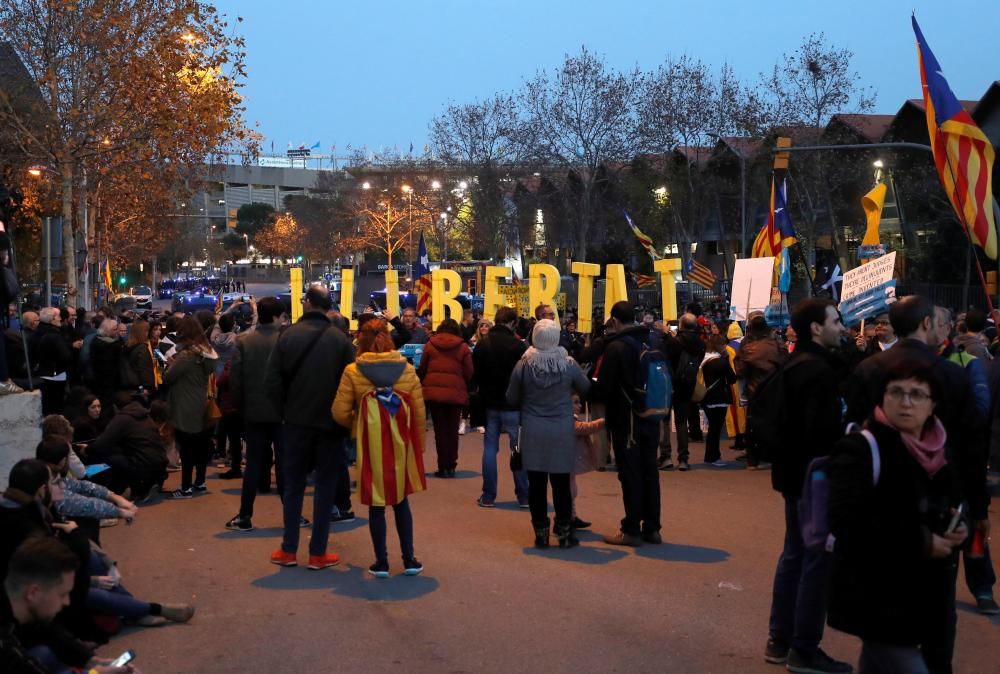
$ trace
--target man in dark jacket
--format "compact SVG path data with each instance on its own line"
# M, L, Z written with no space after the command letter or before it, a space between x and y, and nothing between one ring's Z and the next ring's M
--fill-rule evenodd
M988 444L988 426L975 401L973 386L965 370L957 364L938 355L937 347L948 337L950 330L949 311L920 296L907 296L890 307L889 318L899 339L893 348L868 358L857 367L849 381L847 400L847 420L860 423L867 419L877 404L877 391L885 372L904 359L929 364L944 387L933 414L944 424L947 435L945 449L948 461L955 464L974 529L983 540L985 556L971 558L964 553L965 574L968 587L977 600L977 607L985 613L997 613L998 609L992 589L996 581L988 548L989 528L988 511L990 500L987 482ZM950 631L939 644L925 644L924 650L931 649L930 660L950 663L954 647L955 625L954 585L952 588Z
M784 376L784 399L787 428L782 431L787 440L783 448L774 451L771 485L785 497L785 526L784 547L778 561L774 580L768 639L765 654L766 661L774 663L787 663L790 671L849 673L853 668L826 655L820 647L826 618L825 592L829 573L829 559L825 551L807 549L803 543L799 521L799 505L807 466L813 458L829 455L835 442L842 436L842 402L839 390L842 366L831 351L839 347L843 325L832 301L814 298L801 301L792 308L791 322L798 339L795 353L777 376Z
M34 336L36 341L34 350L42 397L42 416L62 413L67 383L67 373L72 363L72 352L63 335L61 328L62 319L58 308L46 307L39 312L40 322Z
M272 553L271 562L283 566L297 565L296 554L299 539L306 478L311 469L316 471L312 532L309 548L309 568L316 570L337 564L340 557L327 551L331 510L336 496L338 479L347 471L345 445L347 430L333 422L331 410L344 368L354 360L354 349L342 332L331 324L326 314L333 306L326 289L312 285L303 299L304 316L281 334L269 358L265 386L268 395L276 404L284 422L282 448L284 534L281 547Z
M516 447L520 418L519 411L511 408L507 402L506 395L511 373L527 347L513 334L518 320L516 308L503 307L497 310L495 324L485 338L479 341L473 353L474 376L486 414L487 419L484 443L482 466L483 483L482 494L477 501L479 506L489 508L494 507L498 489L497 457L501 433L507 433L512 452ZM512 471L516 496L520 507L528 508L528 485L526 471Z
M270 474L272 463L278 464L277 487L280 495L284 485L280 469L282 456L281 441L281 415L275 401L268 396L265 385L268 361L279 338L278 319L283 311L283 306L277 298L267 297L257 301L257 324L252 332L240 334L232 360L229 381L234 404L243 417L246 442L246 466L244 470L239 513L224 525L228 530L251 531L253 508L258 489L270 487Z
M115 415L101 434L87 446L87 460L92 463L107 463L112 469L113 482L109 487L115 493L122 493L126 487L131 488L133 500L143 500L154 486L160 486L166 479L167 458L157 426L150 418L148 409L128 391L120 391L115 394Z
M676 335L668 332L664 335L663 348L670 363L673 376L672 415L676 426L678 469L686 472L689 467L689 428L688 421L692 413L692 408L697 412L698 405L692 401L698 371L705 354L705 344L702 340L697 317L689 313L681 316L678 323L678 331ZM658 465L661 470L671 470L673 466L670 445L666 444L659 456Z
M124 346L117 335L118 329L118 321L114 319L105 319L100 325L97 335L93 340L89 348L90 364L89 372L92 378L87 387L101 400L102 408L102 415L105 419L110 418L113 402L114 393L118 390Z
M599 383L606 396L606 418L621 484L625 514L618 532L605 538L606 543L617 545L638 546L645 542L656 544L663 542L660 531L660 492L657 465L657 449L659 438L660 420L644 419L635 415L625 393L634 391L642 344L649 345L650 331L648 327L635 323L633 310L628 302L620 301L611 308L609 331L614 333L608 338L599 375ZM678 427L684 420L678 416Z

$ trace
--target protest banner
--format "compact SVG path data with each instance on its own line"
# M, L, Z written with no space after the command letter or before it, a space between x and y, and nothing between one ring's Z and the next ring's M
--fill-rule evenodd
M764 311L770 303L775 257L737 259L735 264L730 301L730 319L745 321L752 311Z
M896 253L893 251L845 273L844 275L839 309L845 326L855 325L866 319L885 312L890 304L895 301L895 292L896 280L892 278Z

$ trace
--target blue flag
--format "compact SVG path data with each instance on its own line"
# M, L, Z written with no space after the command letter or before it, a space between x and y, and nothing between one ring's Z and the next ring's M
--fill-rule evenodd
M318 141L308 149L312 150L315 149L319 149L321 146L320 141Z
M429 262L429 258L423 233L421 232L419 241L418 252L418 258L413 271L414 280L420 279L423 276L430 274Z

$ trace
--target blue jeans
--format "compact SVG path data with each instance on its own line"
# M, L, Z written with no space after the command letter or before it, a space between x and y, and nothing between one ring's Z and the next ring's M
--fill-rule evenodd
M826 606L825 593L830 569L829 556L823 549L817 551L806 549L802 540L798 512L798 499L785 497L785 517L786 529L783 550L777 564L773 588L769 630L769 638L789 645L802 652L810 652L818 647L822 639L826 617Z
M314 492L312 534L309 545L309 555L324 555L327 550L331 511L336 496L338 477L343 467L346 455L343 437L336 431L313 428L286 423L284 427L281 466L284 485L283 502L284 532L281 547L284 552L296 553L299 541L300 527L307 476L312 470L316 471Z
M483 486L482 491L482 500L486 503L494 503L497 497L498 481L497 456L499 451L500 437L501 433L507 433L511 450L515 449L517 445L517 436L520 424L520 412L515 410L486 409L486 429L484 437L484 445L482 465ZM526 471L513 471L513 476L515 487L515 493L519 503L528 501L528 480Z

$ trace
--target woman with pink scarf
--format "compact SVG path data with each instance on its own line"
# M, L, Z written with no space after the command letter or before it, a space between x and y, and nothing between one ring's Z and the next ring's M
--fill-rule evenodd
M954 615L954 564L969 531L958 509L961 499L957 473L945 455L945 429L933 413L942 388L932 369L923 363L901 361L886 374L879 405L864 426L874 443L862 433L852 433L839 442L833 453L829 472L830 490L828 513L830 530L835 537L828 617L829 626L860 637L863 641L858 674L877 672L920 673L950 671L949 621Z

